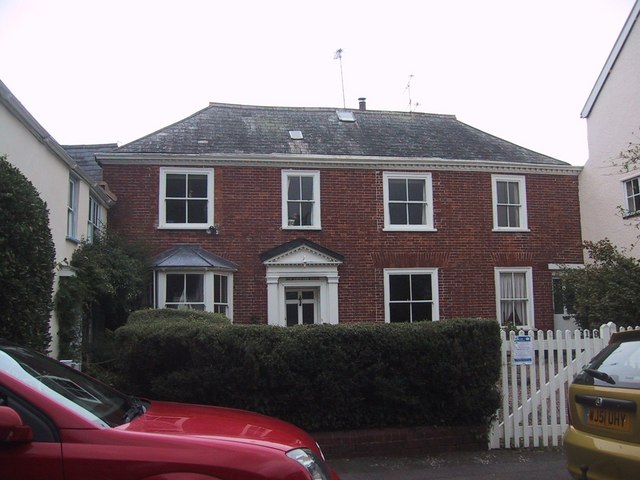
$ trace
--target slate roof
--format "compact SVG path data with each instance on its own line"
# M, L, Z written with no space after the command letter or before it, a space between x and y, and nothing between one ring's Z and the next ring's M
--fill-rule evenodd
M151 134L120 147L113 153L146 154L252 154L275 155L299 154L337 156L353 156L430 158L552 165L569 165L564 162L519 146L479 130L459 121L452 115L364 110L351 110L355 122L340 121L336 109L252 106L211 103L209 106L184 119ZM300 131L303 139L292 139L289 131Z
M95 157L96 153L106 153L114 151L117 147L117 143L110 143L108 144L78 145L62 145L62 147L70 157L74 159L91 179L95 183L102 181L102 168L97 162Z
M151 265L155 268L214 268L231 271L237 271L239 267L234 263L210 252L202 248L198 245L188 244L179 244L165 251L154 258Z

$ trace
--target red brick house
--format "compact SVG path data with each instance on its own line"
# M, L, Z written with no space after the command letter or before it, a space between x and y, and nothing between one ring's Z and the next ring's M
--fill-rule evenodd
M454 116L367 110L363 100L359 110L268 107L214 104L170 126L97 157L103 169L103 176L119 199L109 213L109 227L150 246L155 254L152 304L156 307L191 308L224 312L237 323L265 323L274 324L420 321L468 317L496 318L502 323L542 329L554 328L553 281L554 265L582 262L578 185L579 168L518 146L461 123Z

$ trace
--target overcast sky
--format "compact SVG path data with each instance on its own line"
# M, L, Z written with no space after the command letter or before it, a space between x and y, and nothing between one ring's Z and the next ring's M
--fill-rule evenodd
M634 0L324 0L320 1L244 0L0 0L0 79L60 144L116 143L123 144L175 122L207 106L209 102L306 107L343 107L340 61L333 56L341 47L346 108L357 108L359 97L366 97L368 109L454 114L463 122L517 144L580 166L587 160L586 121L579 114L632 7Z

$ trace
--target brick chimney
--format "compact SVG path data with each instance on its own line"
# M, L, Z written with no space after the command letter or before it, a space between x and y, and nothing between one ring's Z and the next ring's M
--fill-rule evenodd
M357 100L359 100L359 110L364 111L366 111L366 99L365 97L361 97Z

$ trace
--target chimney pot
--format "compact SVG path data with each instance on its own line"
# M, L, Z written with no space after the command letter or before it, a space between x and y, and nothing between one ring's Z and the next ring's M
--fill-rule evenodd
M357 100L359 100L359 110L364 111L366 111L366 99L365 97L361 97Z

